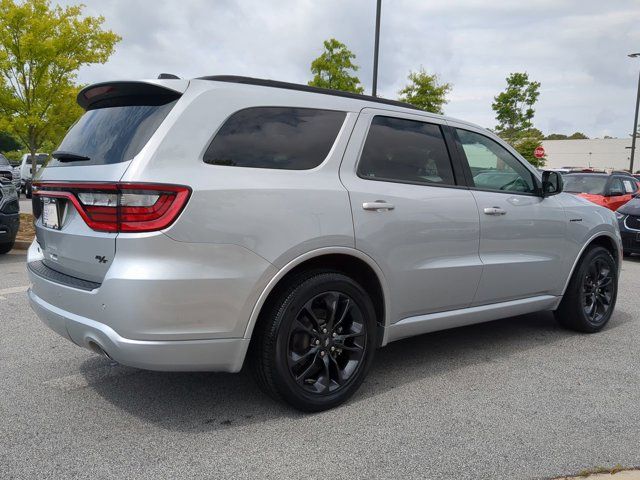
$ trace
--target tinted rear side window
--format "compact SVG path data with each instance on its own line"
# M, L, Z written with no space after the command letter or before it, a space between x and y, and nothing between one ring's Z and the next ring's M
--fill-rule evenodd
M111 164L131 160L144 146L173 107L177 101L172 101L161 105L124 105L99 108L87 111L68 132L57 150L70 152L89 157L89 161L66 163L59 162L53 159L48 166L85 165L94 165Z
M432 185L454 185L455 181L447 148L441 129L438 125L405 119L377 116L372 121L357 170L358 175L363 178L373 180L381 180Z
M256 107L239 111L227 119L214 138L204 155L204 161L210 164L243 167L298 170L311 169L321 164L328 154L347 115L343 112L315 109L280 107Z

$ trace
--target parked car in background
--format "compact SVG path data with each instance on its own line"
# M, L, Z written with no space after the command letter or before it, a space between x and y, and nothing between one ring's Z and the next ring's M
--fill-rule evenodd
M29 198L31 198L31 193L32 187L31 183L32 167L32 154L23 154L21 161L20 171L21 187L21 191ZM45 164L49 157L49 155L45 153L36 153L36 173Z
M19 188L20 184L20 177L16 175L15 171L15 167L12 166L9 161L4 155L0 154L0 178L7 180L13 183L16 188Z
M616 213L622 238L624 253L625 255L640 254L640 198L636 197L618 209Z
M303 410L316 411L334 407L349 398L364 380L377 349L393 341L428 332L540 311L555 311L558 321L567 328L589 333L601 330L611 318L616 300L621 244L615 213L562 192L562 177L556 171L539 173L510 146L490 131L464 121L435 115L395 101L280 82L219 76L188 80L118 81L85 87L77 97L86 112L69 131L34 184L35 239L28 252L31 306L46 325L70 341L126 365L153 370L238 372L247 359L262 390Z
M19 204L17 191L12 182L4 178L0 177L0 254L4 254L8 252L13 248L19 227Z
M575 194L597 204L615 211L628 202L637 194L639 187L635 179L629 174L579 173L564 174L564 191Z

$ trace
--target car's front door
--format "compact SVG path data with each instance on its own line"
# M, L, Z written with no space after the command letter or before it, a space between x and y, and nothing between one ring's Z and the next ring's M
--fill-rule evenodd
M480 132L466 126L455 130L460 154L467 167L468 181L478 205L481 229L480 240L480 255L483 265L482 278L473 305L482 305L547 294L558 294L565 280L561 274L565 261L563 254L566 248L566 221L564 211L557 197L542 198L539 194L538 183L532 172L504 146Z
M365 109L360 115L341 166L340 177L349 192L354 224L356 248L370 256L382 269L390 294L391 322L417 315L466 307L471 303L480 279L482 267L478 254L479 236L479 220L474 197L467 188L457 185L444 133L444 122L417 115L404 115L383 110Z
M633 198L637 188L631 178L628 179L617 176L610 177L605 194L604 203L606 207L614 211L616 210L628 202Z

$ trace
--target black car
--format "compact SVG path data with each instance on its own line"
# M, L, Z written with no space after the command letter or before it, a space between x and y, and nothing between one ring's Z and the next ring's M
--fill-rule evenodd
M13 247L18 230L20 221L19 216L19 203L16 190L11 181L0 178L0 255L9 252Z
M634 253L640 254L640 198L636 197L621 207L616 211L616 215L619 225L623 243L624 254L627 255Z

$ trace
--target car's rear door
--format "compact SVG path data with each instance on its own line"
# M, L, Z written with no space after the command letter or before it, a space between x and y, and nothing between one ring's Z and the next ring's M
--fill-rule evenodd
M480 255L483 265L482 279L472 304L480 305L512 300L557 292L565 280L562 275L565 259L563 253L566 249L566 222L564 210L556 197L543 198L539 195L538 184L531 170L505 147L479 130L465 125L455 127L458 150L467 169L468 182L478 207L480 219Z
M445 138L447 125L440 119L375 109L364 109L358 119L340 169L340 179L349 191L354 224L356 248L367 254L381 267L390 291L391 322L416 315L467 307L471 303L479 281L482 268L478 254L479 236L479 220L474 198L466 187L458 185Z

